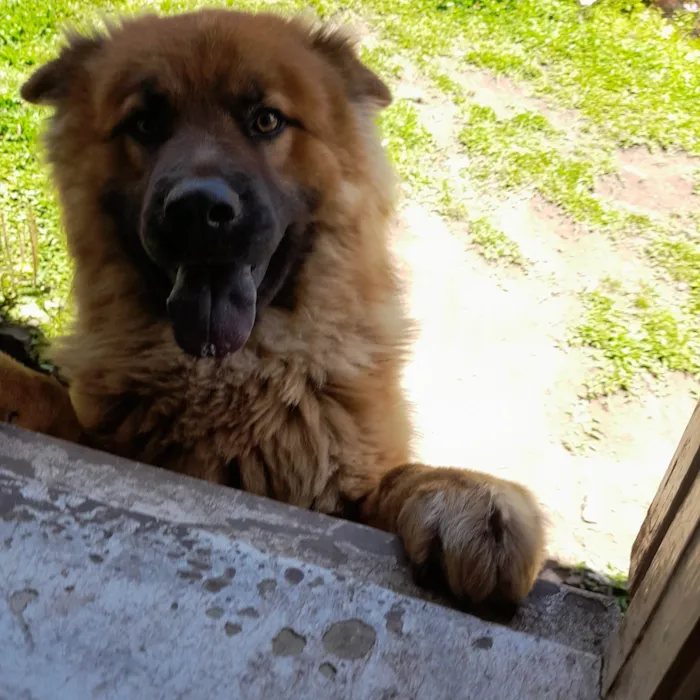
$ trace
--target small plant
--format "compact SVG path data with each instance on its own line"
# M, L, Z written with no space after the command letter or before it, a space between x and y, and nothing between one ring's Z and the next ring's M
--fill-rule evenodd
M605 573L606 577L613 583L613 595L622 612L625 613L629 607L630 597L628 587L628 577L626 573L616 568L612 564L608 563Z
M492 226L486 219L481 218L471 221L469 225L469 239L477 246L482 257L489 261L499 261L520 267L525 267L527 262L518 244L501 231Z

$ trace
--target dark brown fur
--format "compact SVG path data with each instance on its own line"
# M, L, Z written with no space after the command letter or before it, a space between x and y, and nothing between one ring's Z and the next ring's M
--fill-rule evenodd
M399 533L413 564L439 568L454 594L478 600L494 595L516 600L528 594L543 556L543 521L535 500L524 488L480 473L410 464L410 424L400 380L411 335L388 249L387 228L392 212L392 179L375 132L374 114L391 100L387 88L359 62L343 34L272 16L206 11L184 17L131 19L105 37L72 38L60 58L39 70L23 88L24 98L56 108L48 134L49 155L62 203L69 247L76 264L77 324L53 354L70 381L70 397L81 425L94 446L159 466L336 515L358 515L364 522ZM181 351L162 307L168 283L140 248L128 207L141 201L152 164L140 146L127 137L109 137L140 81L154 78L177 104L202 106L198 138L226 144L230 127L223 113L206 107L223 94L233 97L254 84L302 123L260 149L258 157L282 188L305 194L305 221L289 231L273 277L278 289L259 314L252 334L241 351L219 358L196 359ZM0 389L0 407L18 402L16 392L8 396L4 379ZM25 413L38 398L28 393L19 400ZM0 371L13 374L8 361Z

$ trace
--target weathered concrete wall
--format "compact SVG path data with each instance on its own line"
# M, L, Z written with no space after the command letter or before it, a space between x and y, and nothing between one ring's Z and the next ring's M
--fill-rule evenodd
M0 699L123 698L382 698L569 699L598 697L600 662L596 651L616 619L603 600L542 582L507 627L428 602L428 594L412 585L397 540L390 535L35 436L3 425L0 429Z

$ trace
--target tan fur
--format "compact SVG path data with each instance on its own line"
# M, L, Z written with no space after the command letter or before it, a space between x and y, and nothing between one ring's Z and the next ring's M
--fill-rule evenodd
M404 465L409 461L410 425L400 382L411 334L388 251L387 230L392 210L392 179L375 132L374 113L387 102L382 84L356 60L347 40L331 32L316 33L300 22L223 12L204 12L185 18L129 20L99 47L74 41L60 67L72 75L62 92L46 92L47 75L39 73L25 87L25 96L38 101L40 93L58 109L48 135L49 154L61 198L70 251L75 261L77 321L71 335L56 349L55 359L70 380L70 396L78 417L94 446L218 483L230 483L229 464L236 459L243 489L342 517L358 512L363 521L399 533L414 564L426 564L430 548L441 551L437 562L455 595L480 600L494 594L517 600L527 594L542 562L544 525L534 498L522 487L472 472ZM109 177L133 183L145 167L136 148L118 149L103 136L117 118L129 70L157 71L181 99L203 100L214 76L224 72L222 55L235 55L231 89L252 70L288 109L298 110L309 129L287 134L266 155L279 177L319 188L323 196L315 216L316 242L301 271L293 311L269 307L262 313L244 349L223 359L193 359L179 350L168 322L155 319L145 307L143 281L123 252L113 225L100 208L98 193ZM4 382L0 390L0 408L8 401Z
M75 442L81 439L82 431L66 391L56 379L38 373L25 367L4 354L0 352L0 421L11 423L20 427Z

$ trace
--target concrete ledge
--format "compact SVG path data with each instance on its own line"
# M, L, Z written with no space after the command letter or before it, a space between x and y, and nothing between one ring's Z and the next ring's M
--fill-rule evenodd
M0 698L207 698L453 698L498 699L597 698L600 673L599 647L617 621L610 602L543 581L505 626L456 611L413 584L395 536L116 458L0 424Z

